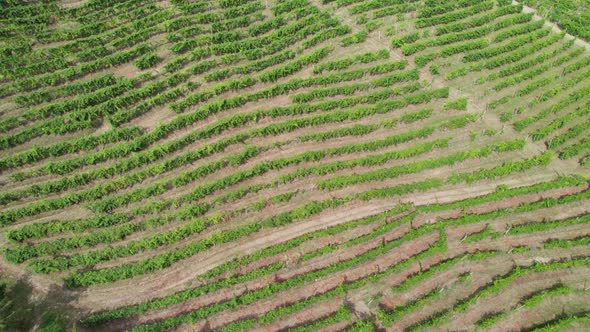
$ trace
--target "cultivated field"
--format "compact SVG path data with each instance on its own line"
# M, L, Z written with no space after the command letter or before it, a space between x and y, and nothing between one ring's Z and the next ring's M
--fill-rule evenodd
M159 0L19 1L0 1L0 242L3 249L0 271L8 283L0 285L0 329L14 327L17 316L27 316L19 328L47 331L151 331L174 330L341 331L590 330L590 60L589 27L567 22L561 8L559 25L582 39L561 31L543 1L527 1L540 11L511 0ZM17 305L1 305L17 294L14 279L30 290L31 312L18 311Z

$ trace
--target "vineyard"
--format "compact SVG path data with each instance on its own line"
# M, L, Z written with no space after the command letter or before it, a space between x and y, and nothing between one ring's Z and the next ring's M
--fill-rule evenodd
M31 299L44 298L43 305L35 304L32 319L17 322L22 330L57 331L426 331L565 331L590 329L590 43L590 4L566 0L559 7L545 1L479 0L57 0L30 1L0 0L0 330L11 327L19 314L5 297L17 294L4 279L24 282L32 289Z

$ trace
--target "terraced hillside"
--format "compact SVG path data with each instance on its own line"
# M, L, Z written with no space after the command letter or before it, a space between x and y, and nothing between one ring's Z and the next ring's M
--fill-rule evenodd
M132 0L48 1L5 1L1 9L0 228L4 250L0 263L3 275L28 280L37 297L44 297L77 331L246 330L340 331L393 330L590 330L590 45L564 33L520 3L503 0L264 0L172 1Z

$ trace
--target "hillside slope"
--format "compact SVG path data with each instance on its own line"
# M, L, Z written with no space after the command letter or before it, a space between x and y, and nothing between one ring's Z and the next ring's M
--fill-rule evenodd
M546 330L590 327L590 137L590 51L586 42L574 39L520 4L504 0L339 0L95 1L10 3L0 9L2 34L0 105L0 224L4 251L0 263L2 271L14 278L26 278L38 294L61 294L52 301L81 330L119 331L202 330L477 330Z

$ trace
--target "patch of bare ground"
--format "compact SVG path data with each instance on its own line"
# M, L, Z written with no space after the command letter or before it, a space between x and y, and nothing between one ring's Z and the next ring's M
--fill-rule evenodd
M336 332L345 331L353 325L353 322L348 320L344 320L327 326L322 327L317 330L317 332Z
M159 0L155 2L157 3L156 4L161 7L161 8L166 9L173 7L173 4L168 0Z
M269 4L269 0L265 0L264 3L264 7L262 11L263 14L265 18L270 18L274 17L274 15L271 10L272 7L276 5L276 4L275 0L271 0Z
M44 42L35 42L33 46L33 49L37 50L41 50L55 48L66 45L73 42L70 40L60 40L62 41Z
M133 78L137 76L140 72L138 68L131 62L127 63L126 63L110 68L109 72L110 71L118 77Z
M88 2L88 0L61 0L58 4L60 7L66 9L76 7L80 7L84 5L84 4Z
M0 115L5 116L9 115L14 112L18 110L18 105L15 103L6 98L7 99L1 99L2 103L0 103Z
M567 326L568 332L586 332L590 330L590 323L586 321L573 321Z
M497 294L488 297L482 298L469 307L469 310L456 316L452 320L441 327L442 329L457 330L468 328L476 328L473 324L488 314L500 312L517 312L523 309L519 305L522 300L538 291L562 284L574 288L583 287L584 283L589 281L590 268L586 267L581 267L572 269L555 270L546 272L527 274L526 276L515 279L511 284Z
M581 259L590 257L590 245L583 245L567 248L548 248L550 249L541 248L534 250L515 254L511 253L512 260L518 265L523 266L529 266L536 263L544 264L554 262L559 262L575 258Z
M133 125L136 125L151 131L155 129L160 124L169 122L177 116L175 113L170 110L168 106L160 106L153 109L149 112L138 117L133 120Z

